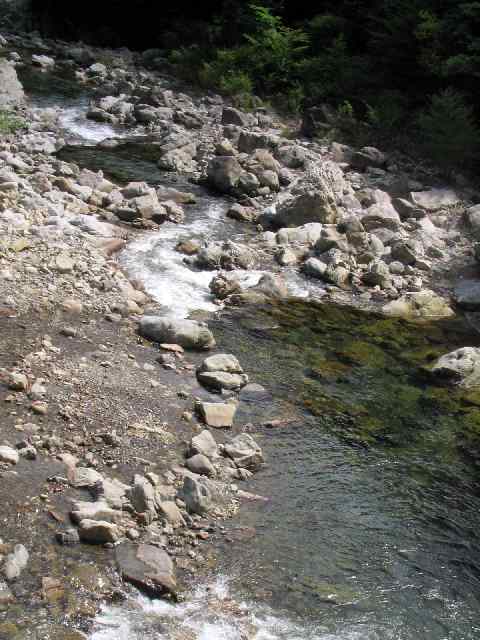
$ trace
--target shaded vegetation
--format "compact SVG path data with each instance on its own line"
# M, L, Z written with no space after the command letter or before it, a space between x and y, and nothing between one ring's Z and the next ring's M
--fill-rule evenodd
M347 140L356 143L370 142L406 148L419 147L444 168L470 168L478 164L480 107L480 2L451 0L342 0L313 3L268 1L252 4L231 0L192 4L180 1L172 5L142 0L133 5L117 0L103 2L65 3L58 0L33 0L37 19L45 31L114 46L128 45L136 49L157 48L162 61L168 60L175 73L202 86L231 96L244 106L256 106L251 94L256 94L297 115L310 106L327 104L333 111L332 119Z

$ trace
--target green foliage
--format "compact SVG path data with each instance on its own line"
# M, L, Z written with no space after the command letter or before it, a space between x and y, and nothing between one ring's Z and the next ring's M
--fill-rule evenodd
M260 95L288 114L299 116L305 107L326 104L336 110L332 133L354 144L369 144L412 149L421 138L423 152L444 166L472 167L477 159L480 85L480 1L432 0L371 0L367 7L356 0L343 0L321 3L320 13L289 1L266 0L261 4L240 3L236 0L223 0L210 20L205 20L201 29L192 25L176 27L184 30L186 45L171 52L169 57L179 77L229 96L235 104L247 109L255 107L254 93ZM413 132L416 136L412 145L407 139ZM435 96L429 104L428 95Z
M10 111L5 109L0 109L0 135L5 135L14 133L25 126L25 121Z
M464 97L450 88L433 96L429 106L419 114L417 121L420 138L420 143L425 151L433 160L437 164L446 169L469 166L478 155L480 147L480 133L475 123L473 112L473 108L466 104Z

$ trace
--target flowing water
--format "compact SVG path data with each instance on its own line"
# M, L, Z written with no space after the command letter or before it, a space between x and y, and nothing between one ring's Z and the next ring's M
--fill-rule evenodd
M239 419L253 423L269 464L249 482L248 489L268 497L268 502L244 505L238 518L229 523L229 541L225 542L216 572L194 584L184 603L175 605L139 596L119 606L106 608L97 620L90 640L469 640L480 638L480 558L479 554L480 492L478 466L480 446L480 394L448 390L434 385L428 374L428 365L441 354L460 346L480 344L479 336L465 320L419 326L339 307L296 301L262 308L220 313L211 321L220 349L237 354L252 380L263 385L273 396L267 400L244 397ZM183 316L196 309L213 310L207 287L212 275L189 269L173 248L182 235L223 239L240 233L240 227L224 218L225 202L199 191L199 203L189 209L185 225L169 225L140 238L122 255L123 264L168 311ZM143 179L153 184L170 183L152 164L129 152L123 154L81 148L68 152L82 165L104 170L119 179ZM55 95L65 124L83 122L84 96L70 102ZM102 130L88 124L84 139L95 140ZM276 429L260 425L279 417ZM253 281L259 274L244 274Z

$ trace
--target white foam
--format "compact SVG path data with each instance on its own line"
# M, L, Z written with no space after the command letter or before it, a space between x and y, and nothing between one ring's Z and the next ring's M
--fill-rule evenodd
M159 600L152 601L140 594L132 603L122 606L105 608L97 618L90 640L163 640L172 640L183 637L201 640L276 640L358 640L363 637L354 632L338 634L324 633L314 625L309 627L277 615L269 609L256 604L237 602L231 597L228 582L224 577L220 577L206 586L199 587L188 596L186 602L178 605Z
M73 136L83 141L97 143L107 138L120 137L119 132L107 123L101 123L90 120L86 118L86 108L82 106L63 108L59 118L62 128Z

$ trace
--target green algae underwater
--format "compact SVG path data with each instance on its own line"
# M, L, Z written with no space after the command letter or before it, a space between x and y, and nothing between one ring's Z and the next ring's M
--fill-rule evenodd
M358 446L382 445L399 449L430 448L446 460L466 456L480 460L480 388L467 390L457 387L442 386L429 375L429 367L442 355L460 347L480 345L480 336L465 317L459 316L447 320L419 323L331 304L314 303L294 300L254 308L250 307L222 312L213 323L219 344L239 355L252 380L263 385L277 397L281 397L319 419L321 426L342 439Z

